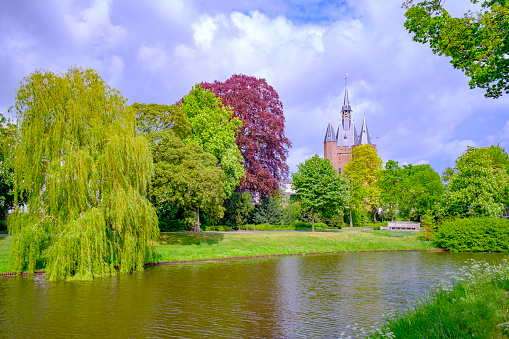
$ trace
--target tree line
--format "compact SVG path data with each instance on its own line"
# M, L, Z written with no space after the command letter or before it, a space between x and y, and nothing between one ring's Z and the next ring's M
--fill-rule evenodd
M94 70L74 67L63 74L46 71L37 71L23 79L12 108L16 116L16 124L8 123L2 116L1 135L1 202L4 215L11 212L3 224L14 237L9 261L14 272L34 271L39 261L45 257L48 279L81 279L139 270L151 255L154 242L159 234L159 226L178 225L198 231L202 223L215 223L224 217L224 200L240 194L250 194L261 200L277 193L278 183L288 172L286 157L291 143L284 135L284 117L281 103L275 90L262 79L236 74L224 83L216 82L198 84L176 104L136 103L130 105L118 91L108 86Z

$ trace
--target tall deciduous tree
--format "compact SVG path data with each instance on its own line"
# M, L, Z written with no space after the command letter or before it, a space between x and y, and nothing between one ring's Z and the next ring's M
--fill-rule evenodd
M431 168L431 166L427 164L420 165L405 165L403 168L403 195L402 208L406 213L405 217L418 221L428 212L434 210L435 204L440 200L443 193L443 185L439 174Z
M479 148L469 147L465 153L456 160L456 164L447 184L446 183L439 215L446 216L500 216L508 203L507 190L509 183L509 176L508 172L509 164L509 160L507 155L504 150L497 146L492 146L488 148Z
M42 251L47 247L46 268L47 276L51 279L71 278L85 279L114 273L117 265L121 273L141 269L158 233L157 218L153 207L145 197L153 165L147 140L134 132L134 113L126 105L126 101L119 92L109 87L95 71L72 68L65 74L37 71L24 79L17 94L15 106L18 118L19 136L14 159L15 197L27 196L26 204L15 208L9 219L9 230L13 237L10 261L13 271L20 272L26 269L33 272Z
M349 200L348 187L346 181L341 178L328 159L324 159L316 155L298 165L298 171L292 175L293 182L293 186L297 191L297 196L303 208L307 209L311 212L312 226L314 232L314 216L318 214L324 217L329 218L339 213Z
M351 201L350 202L350 216L352 208L358 208L366 205L375 212L375 208L378 206L378 202L380 191L378 184L378 179L382 162L381 158L378 156L377 151L368 144L356 146L352 151L352 158L345 166L344 174L348 181L350 186ZM375 219L377 214L373 213ZM350 217L350 223L352 223L352 218Z
M229 196L239 184L241 178L245 176L245 172L242 162L242 156L235 142L235 134L242 125L242 121L238 118L234 117L231 108L222 104L221 99L216 97L210 90L203 90L202 85L196 85L187 96L186 95L178 105L182 110L191 126L189 135L184 139L184 143L195 142L202 147L205 151L214 155L225 174L224 187L226 195Z
M402 204L404 192L403 176L403 172L396 161L390 160L386 163L385 168L381 171L378 182L380 190L380 206L391 216L391 220L394 221L394 218L398 211L398 207Z
M202 147L194 142L184 143L171 131L153 132L148 135L154 157L155 170L150 189L150 196L157 207L172 202L176 203L184 209L187 224L191 226L195 232L200 232L200 209L204 210L210 219L217 220L223 216L224 209L222 205L225 198L224 185L224 172L217 165L217 158L213 155L204 151Z
M429 42L432 52L452 58L451 62L454 68L461 69L470 79L469 83L471 88L477 87L486 89L486 97L496 98L509 91L509 3L505 0L486 0L481 3L481 10L474 12L467 12L460 18L452 17L443 6L445 0L430 0L422 1L416 4L410 0L403 3L407 8L405 26L410 33L414 34L413 40L424 44ZM469 0L476 4L479 0Z
M279 187L279 183L288 173L288 168L286 160L291 143L284 133L285 118L283 112L283 105L279 99L278 94L273 87L267 84L266 80L244 75L234 75L224 82L202 83L203 88L210 90L222 99L223 104L232 107L235 116L241 119L243 124L237 133L235 141L242 155L247 177L241 181L240 191L250 191L253 195L257 195L261 198L276 194Z
M13 166L13 159L12 154L15 144L15 138L17 129L15 124L10 123L0 112L0 229L6 229L6 219L8 211L13 207L14 199L14 192L13 187L14 183Z

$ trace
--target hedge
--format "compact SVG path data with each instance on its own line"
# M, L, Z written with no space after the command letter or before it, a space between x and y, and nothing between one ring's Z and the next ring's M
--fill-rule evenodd
M509 252L509 220L490 217L477 217L479 218L462 219L458 219L447 221L438 226L434 234L433 239L437 246L455 252Z

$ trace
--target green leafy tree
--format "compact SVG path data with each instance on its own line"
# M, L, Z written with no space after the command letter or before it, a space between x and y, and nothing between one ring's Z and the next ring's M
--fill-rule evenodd
M456 165L448 182L445 186L445 189L439 210L439 216L460 216L464 217L479 216L500 216L507 203L507 188L509 184L509 175L507 171L509 163L508 157L504 150L498 146L492 146L488 148L479 148L469 147L465 153L456 160Z
M252 201L251 196L249 192L239 193L241 192L233 192L231 196L227 199L225 201L223 205L225 208L224 218L220 222L225 225L233 228L238 229L247 222L250 215L254 208Z
M469 83L471 88L477 87L486 89L486 97L497 98L505 93L509 93L509 57L509 3L505 0L488 0L482 1L480 10L475 12L469 11L459 18L452 17L443 6L445 0L428 0L415 3L410 0L403 4L407 9L405 27L413 36L413 40L425 44L429 42L432 52L452 58L451 62L454 68L462 70L470 79ZM469 0L473 3L480 2L477 0Z
M184 112L181 107L175 105L145 104L136 103L131 106L136 111L136 130L142 134L147 135L152 132L173 131L175 135L183 139L187 137L191 130L191 126L187 120Z
M282 209L279 203L278 199L269 195L266 198L262 199L262 203L255 206L253 213L252 218L253 223L258 224L268 223L272 225L279 224L282 219Z
M418 221L427 213L433 210L436 204L440 199L443 192L443 186L441 180L440 175L427 164L421 165L405 165L403 168L403 193L402 210L405 212L404 217Z
M6 218L9 210L13 208L14 198L14 192L13 188L14 182L13 166L12 162L13 158L11 157L15 144L15 138L17 129L15 124L10 123L0 112L0 229L7 229Z
M226 176L224 183L225 194L229 196L239 184L241 177L245 177L245 172L242 164L243 160L242 156L235 142L235 134L242 125L242 121L238 118L233 117L233 112L229 106L223 106L221 102L221 98L218 98L209 90L204 91L200 85L196 85L187 96L186 95L178 105L184 113L191 126L190 134L183 140L186 143L193 141L202 146L205 151L215 155Z
M151 251L153 242L158 235L157 218L153 207L145 197L153 165L147 140L134 132L134 113L126 105L126 99L104 82L95 71L72 68L65 74L37 71L23 80L17 93L15 105L19 129L19 138L15 147L13 167L14 172L15 208L9 219L9 232L14 236L10 255L10 265L15 272L26 270L33 272L43 250L47 248L46 259L46 272L49 279L86 279L115 273L117 266L120 274L142 269L147 256ZM26 200L23 206L18 207L18 196L25 196Z
M154 173L150 187L150 196L155 205L159 206L172 202L176 203L184 210L186 223L196 232L200 232L200 210L204 210L209 218L217 220L223 216L224 209L222 205L225 195L223 187L224 173L217 165L217 160L214 155L204 151L202 147L193 142L185 144L169 130L168 132L154 132L148 135L154 158Z
M352 151L352 156L350 160L345 166L344 174L348 181L350 186L350 193L351 197L349 205L350 209L350 223L352 227L352 221L351 212L352 208L358 208L366 206L373 211L374 219L376 223L376 211L379 201L380 189L378 185L378 178L380 173L382 162L381 158L378 156L377 151L368 144L356 146Z
M384 211L388 213L393 221L398 212L398 208L403 200L404 191L403 180L403 172L401 166L400 168L397 161L389 160L386 164L384 169L380 172L378 183L380 190L380 205Z
M349 199L348 188L346 181L341 178L328 159L323 159L316 155L298 165L298 171L292 175L293 187L297 192L297 197L303 209L311 211L312 229L314 232L314 220L315 214L326 218L330 218L337 214L341 214L341 209L347 204Z

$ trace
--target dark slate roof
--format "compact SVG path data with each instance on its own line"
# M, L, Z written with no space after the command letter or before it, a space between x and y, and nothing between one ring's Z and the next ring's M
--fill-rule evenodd
M365 115L362 126L361 131L359 138L359 144L372 144L371 138L367 125Z
M336 136L334 132L333 126L331 122L329 122L327 128L325 137L324 142L332 141L335 142L337 141Z

